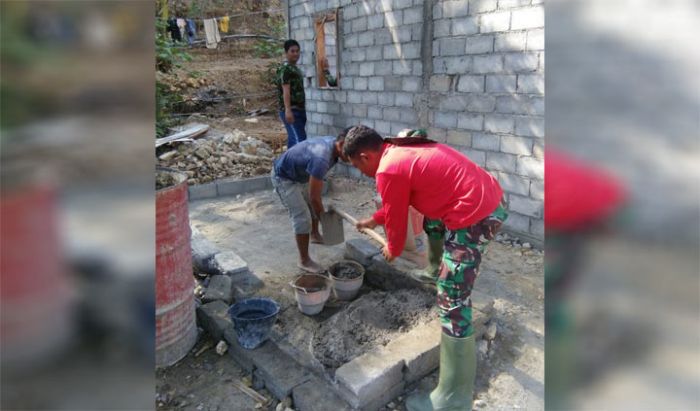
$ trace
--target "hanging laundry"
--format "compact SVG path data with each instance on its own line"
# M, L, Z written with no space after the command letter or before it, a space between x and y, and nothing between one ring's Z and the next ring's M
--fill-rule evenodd
M225 16L219 19L219 28L220 32L224 33L228 33L229 29L229 17L227 16Z
M193 41L197 39L196 32L197 31L195 23L192 19L186 19L186 28L188 40L188 44L192 45Z
M186 28L187 24L184 18L177 18L176 20L177 26L180 32L182 38L186 38L187 36L187 32Z
M204 19L204 27L206 38L206 48L213 49L217 48L218 44L221 40L219 33L217 24L216 19Z
M180 32L177 26L176 19L174 18L169 18L167 21L167 30L170 34L173 41L177 41L178 42L182 41L182 36L181 38Z

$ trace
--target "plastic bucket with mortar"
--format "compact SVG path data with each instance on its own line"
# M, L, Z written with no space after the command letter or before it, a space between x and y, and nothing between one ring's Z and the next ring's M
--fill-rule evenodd
M365 271L364 267L360 264L354 261L348 260L342 260L332 265L329 269L330 274L337 297L340 300L351 300L356 296L363 282Z
M239 302L230 307L229 314L234 324L238 342L243 348L250 349L256 348L264 342L267 338L279 312L279 306L277 302L269 298L250 298Z
M331 288L329 284L329 278L315 274L307 274L299 277L294 282L289 284L295 289L295 298L297 302L299 310L306 315L314 315L319 313L323 310L324 306L330 295Z

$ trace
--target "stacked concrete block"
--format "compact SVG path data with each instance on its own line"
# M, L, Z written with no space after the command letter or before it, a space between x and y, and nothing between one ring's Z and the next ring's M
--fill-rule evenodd
M510 202L516 204L505 227L535 242L542 241L542 213L535 210L543 204L544 92L544 5L537 0L403 0L356 2L348 0L331 1L295 0L290 5L291 37L302 41L302 67L310 81L307 95L309 118L306 129L311 135L335 134L348 125L364 124L374 128L382 135L395 134L404 128L419 127L427 129L434 140L451 145L498 177ZM339 90L318 90L313 81L317 75L313 55L313 14L340 8L338 27L341 82Z

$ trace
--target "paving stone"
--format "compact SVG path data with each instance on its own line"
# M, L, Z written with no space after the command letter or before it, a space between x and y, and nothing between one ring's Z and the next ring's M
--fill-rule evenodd
M262 346L250 351L250 357L256 368L256 372L264 379L266 389L272 393L277 399L282 400L286 397L292 394L292 390L297 386L306 382L311 378L311 374L295 361L278 348L273 342L268 340Z
M222 300L228 304L231 304L233 297L232 286L232 282L230 277L226 275L213 275L211 278L206 291L201 300L206 303L218 300Z
M229 306L225 302L218 300L203 305L197 308L197 317L199 325L217 341L222 339L224 335L224 331L229 328L233 329L233 324L228 313Z
M233 327L230 327L225 329L223 337L228 342L229 346L228 352L235 362L243 368L246 372L251 373L255 370L255 366L251 358L254 352L253 350L248 350L240 346L237 339L236 333Z
M402 381L394 386L382 392L381 395L373 399L367 404L359 409L362 411L375 411L380 409L403 392L405 388L405 383L406 382Z
M196 228L191 226L191 240L192 260L195 267L200 270L209 273L213 272L213 257L221 251L202 235Z
M381 350L376 350L362 355L343 365L336 370L335 376L340 385L339 392L344 399L349 402L351 406L358 408L364 408L388 390L403 382L403 374L404 360L395 358L390 358L383 354Z
M210 184L193 185L188 187L188 198L190 201L217 197L218 193L216 183L208 183Z
M387 358L401 360L405 363L404 376L404 380L409 384L416 381L429 373L438 367L439 363L439 351L441 328L438 318L414 329L392 341L381 350Z
M232 251L223 251L215 254L213 262L213 267L216 273L231 276L229 277L234 277L238 274L248 272L248 265L242 258Z
M356 261L366 267L369 266L372 258L380 253L382 251L370 241L362 238L358 238L345 241L345 258Z
M293 401L295 410L300 411L327 411L331 405L334 411L350 411L352 408L329 387L327 383L316 377L312 377L310 380L298 386L293 389Z

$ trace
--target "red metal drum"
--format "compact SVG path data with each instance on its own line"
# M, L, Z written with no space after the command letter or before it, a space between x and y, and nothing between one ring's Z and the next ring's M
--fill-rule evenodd
M65 349L76 331L73 303L75 299L59 234L58 203L55 189L48 185L30 184L23 186L18 186L3 192L0 200L1 244L0 273L3 282L0 291L0 343L3 347L3 366L11 369L15 366L25 368L42 362Z
M194 293L194 282L190 241L190 231L188 211L188 188L185 175L175 172L171 172L178 184L156 191L156 198L156 367L163 367L171 365L182 359L193 346L197 339Z

